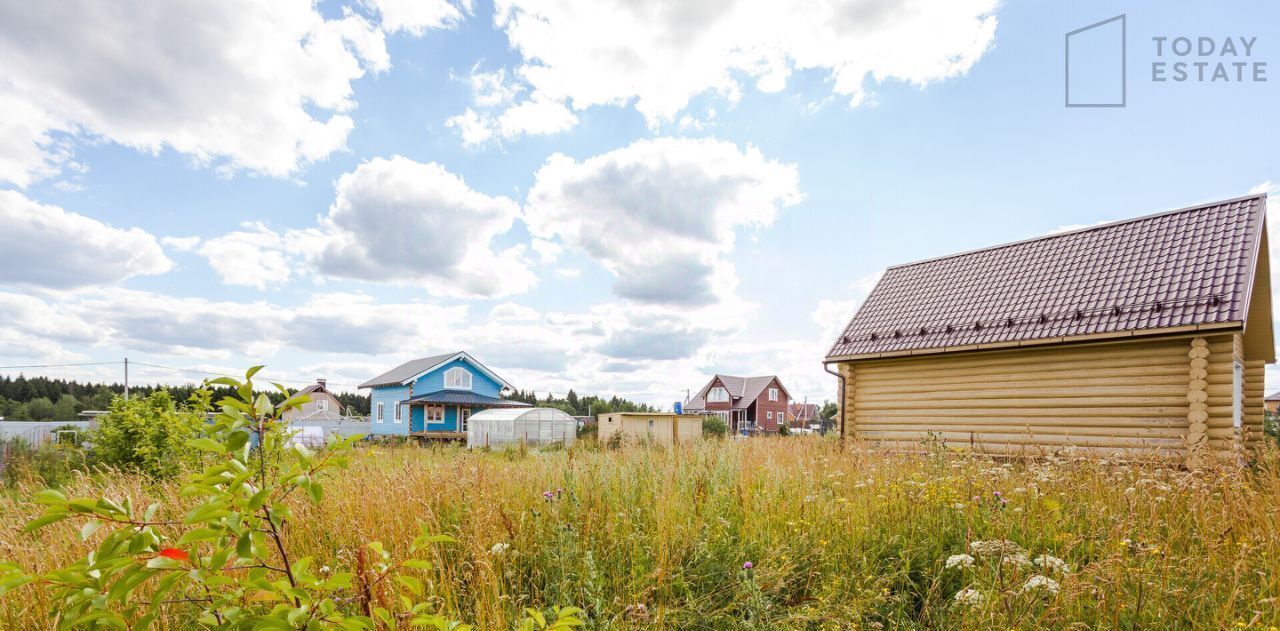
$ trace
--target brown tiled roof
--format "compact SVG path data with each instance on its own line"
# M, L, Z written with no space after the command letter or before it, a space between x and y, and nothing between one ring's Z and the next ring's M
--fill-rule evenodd
M764 390L773 380L777 379L776 375L753 377L741 377L717 374L693 397L685 404L684 408L700 410L705 408L705 397L712 384L719 380L729 392L731 397L732 409L746 409ZM789 399L789 394L779 380L779 388Z
M1253 195L889 268L827 354L829 358L1163 328L1244 320L1265 212L1265 195Z

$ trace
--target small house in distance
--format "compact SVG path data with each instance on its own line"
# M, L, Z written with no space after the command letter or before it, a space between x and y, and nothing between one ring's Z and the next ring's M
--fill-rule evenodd
M289 422L301 420L314 420L335 421L342 418L341 404L338 400L326 387L327 379L320 378L317 382L299 390L296 394L306 394L311 400L298 407L287 410L282 414L282 420Z
M480 410L496 408L528 408L528 404L502 398L503 391L513 389L511 385L464 351L411 360L363 383L358 387L371 389L371 434L376 435L405 435L431 439L465 439L470 415Z
M726 422L731 433L776 432L785 421L790 395L776 376L744 377L717 374L681 407L685 414L718 415Z
M811 429L820 424L819 412L820 406L816 404L804 403L793 403L788 407L787 414L787 419L789 426L793 428Z
M1264 402L1264 406L1266 413L1273 414L1280 412L1280 391L1267 396Z
M1154 453L1196 465L1209 455L1230 456L1259 441L1262 432L1264 365L1275 362L1265 195L1251 195L889 268L828 352L826 363L837 366L841 384L839 424L846 437L914 450L931 435L953 445L990 453L1037 455L1070 447L1094 454L1130 456Z
M624 441L648 441L664 444L672 444L701 439L702 433L702 416L687 414L628 412L598 414L597 431L597 439L603 443L618 439L613 437L621 436Z

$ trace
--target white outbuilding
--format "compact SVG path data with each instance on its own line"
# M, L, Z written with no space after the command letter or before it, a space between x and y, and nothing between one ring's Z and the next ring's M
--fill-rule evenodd
M565 412L552 408L494 408L481 411L470 417L467 427L467 444L469 448L486 447L500 447L523 444L533 446L560 444L567 447L573 444L577 430L577 421Z

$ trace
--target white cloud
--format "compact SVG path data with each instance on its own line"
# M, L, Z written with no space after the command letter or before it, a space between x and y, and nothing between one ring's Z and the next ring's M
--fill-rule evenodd
M167 236L161 238L161 243L166 246L178 252L193 252L202 240L196 236L181 237Z
M404 31L420 37L427 29L452 27L463 19L463 11L470 13L470 2L466 2L461 9L443 0L363 0L364 4L379 14L381 27L388 32Z
M285 283L298 274L299 260L306 242L318 238L317 231L291 231L281 234L272 230L260 222L246 222L242 229L203 242L196 251L207 260L224 284L252 286L262 290L269 285Z
M706 3L665 0L644 3L616 0L583 3L570 0L498 0L494 20L524 61L516 73L529 87L529 100L569 105L578 112L594 105L625 105L632 104L654 126L673 121L695 96L712 91L735 103L747 80L763 93L780 91L793 71L818 70L826 73L833 91L855 105L864 101L873 85L894 79L919 86L965 74L994 43L997 0L869 0L853 3L842 0ZM551 133L559 126L526 127L528 133Z
M578 118L563 102L551 99L540 93L518 103L511 103L524 88L508 80L505 70L483 73L474 68L469 80L476 109L470 108L446 120L446 126L457 129L465 145L472 146L482 145L491 140L510 140L527 134L544 135L565 131L576 125Z
M355 107L351 84L369 72L391 67L381 30L351 11L327 20L310 0L200 2L191 0L157 3L128 0L121 2L76 1L50 3L3 3L0 11L0 179L21 186L58 172L71 161L72 141L108 141L154 154L168 148L186 155L198 166L216 166L226 174L242 170L284 177L343 148L354 121L346 113ZM416 18L397 17L396 28L412 28Z
M420 163L400 156L370 160L338 180L336 198L321 226L325 245L313 258L320 272L330 276L382 282L420 284L439 294L463 297L496 297L524 291L537 281L524 262L524 246L517 246L499 251L494 249L493 240L510 229L519 213L519 205L510 198L489 196L469 188L461 178L435 163Z
M661 138L644 141L579 162L563 154L552 155L537 173L526 204L525 220L534 236L557 239L597 260L618 279L613 289L618 296L642 302L693 305L713 303L728 296L736 282L734 270L722 257L733 248L736 228L770 226L780 208L800 201L797 168L766 159L754 146L741 149L726 141Z
M134 276L164 273L173 267L154 236L138 228L120 229L55 206L40 204L14 190L0 190L0 268L0 282L54 288L67 288L118 282Z

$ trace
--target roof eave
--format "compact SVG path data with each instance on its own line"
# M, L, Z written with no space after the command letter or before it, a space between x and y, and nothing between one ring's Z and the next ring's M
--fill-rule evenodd
M432 366L420 371L412 376L397 383L393 382L394 385L406 385L417 380L418 378L451 362L463 358L467 359L469 363L491 378L501 386L505 388L514 390L514 386L489 369L465 351L461 351Z
M1023 340L901 350L825 357L824 364L875 359L931 355L971 351L1008 349L1045 346L1094 341L1113 341L1127 339L1194 333L1200 331L1223 331L1243 328L1245 322L1238 320L1225 322L1101 333Z

